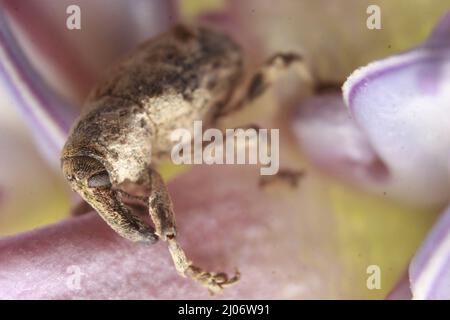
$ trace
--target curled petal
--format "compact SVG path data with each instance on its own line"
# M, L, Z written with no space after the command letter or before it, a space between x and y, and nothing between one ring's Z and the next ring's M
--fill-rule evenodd
M10 30L6 18L0 8L0 79L3 89L9 94L15 103L15 105L23 114L33 132L35 138L48 156L54 161L59 158L59 152L63 144L69 128L75 117L75 112L73 107L58 97L55 93L43 80L33 68L22 52Z
M450 299L450 210L449 206L440 218L421 246L411 263L409 270L412 294L414 299Z
M343 88L344 98L356 123L366 135L376 153L386 165L390 175L390 182L388 192L403 199L419 204L430 205L442 205L449 199L450 181L448 170L448 155L450 151L450 71L450 40L447 35L450 29L450 17L448 13L442 20L429 39L421 45L409 51L370 64L354 72L345 83Z
M388 178L388 173L384 165L371 147L363 132L358 128L346 109L342 97L339 93L327 93L322 95L312 97L303 102L295 111L293 126L294 133L302 148L303 152L318 166L329 173L351 182L361 184L371 188L384 183Z

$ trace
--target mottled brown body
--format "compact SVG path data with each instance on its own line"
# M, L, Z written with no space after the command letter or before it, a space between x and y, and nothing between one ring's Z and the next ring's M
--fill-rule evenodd
M107 74L104 81L89 95L84 113L75 126L65 147L64 157L88 153L87 155L96 157L107 167L112 183L121 183L127 179L136 181L152 162L156 162L170 153L171 148L170 133L175 129L184 127L190 129L194 120L203 120L205 125L210 124L212 119L222 106L226 104L242 74L242 59L239 47L227 37L203 28L189 29L179 26L170 32L141 45Z
M214 292L220 291L224 285L231 284L239 279L238 272L231 280L225 275L206 272L191 264L176 241L176 230L172 204L164 183L155 168L156 163L169 155L172 148L170 137L172 131L179 128L192 129L193 121L202 119L204 126L212 125L218 116L239 108L247 101L261 94L271 81L278 69L287 67L294 61L301 60L297 55L278 55L268 61L255 76L244 96L237 100L234 107L229 107L231 98L241 79L243 64L240 49L228 36L201 27L195 28L177 26L166 33L139 46L106 74L105 79L90 93L82 114L73 128L62 152L62 167L65 175L71 185L102 217L120 235L132 241L156 242L158 238L167 241L178 272L183 275L188 275L200 282ZM131 198L147 208L154 227L144 221L130 209L128 203Z

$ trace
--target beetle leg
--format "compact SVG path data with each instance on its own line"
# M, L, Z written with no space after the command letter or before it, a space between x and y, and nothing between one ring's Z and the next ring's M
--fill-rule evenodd
M150 215L155 227L156 233L162 240L167 241L170 253L177 271L182 277L190 277L204 286L212 293L220 293L224 287L238 281L240 276L238 271L231 279L224 273L214 273L205 271L194 265L188 259L184 251L177 241L176 227L172 203L165 184L162 178L156 170L150 169L149 175L150 181L150 194L148 200Z
M150 169L149 175L150 183L150 194L148 198L149 212L151 218L154 224L156 232L162 240L166 241L169 238L176 237L176 228L175 219L173 211L173 206L165 184L159 173L155 169Z
M294 70L304 82L313 84L314 82L313 78L306 64L300 55L293 53L279 53L274 55L266 61L252 77L248 86L244 91L239 93L237 99L227 107L221 110L217 117L223 117L240 110L248 104L260 96L278 79L289 70Z
M223 288L231 285L240 280L240 274L237 269L233 277L229 278L227 274L222 272L218 273L208 272L192 264L192 262L188 260L184 251L180 246L175 238L168 238L169 249L176 268L179 274L184 277L188 276L207 288L213 294L222 292Z

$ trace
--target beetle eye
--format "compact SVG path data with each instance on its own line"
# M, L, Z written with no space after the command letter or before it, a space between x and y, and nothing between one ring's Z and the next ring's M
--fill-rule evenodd
M111 184L108 173L106 171L102 171L102 172L96 174L92 176L88 179L88 187L94 187L92 188L99 187L106 187L111 186Z

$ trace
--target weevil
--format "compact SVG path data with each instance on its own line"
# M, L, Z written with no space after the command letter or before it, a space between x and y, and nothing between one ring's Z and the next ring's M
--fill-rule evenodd
M238 270L232 278L221 272L217 273L205 271L193 265L177 242L177 233L172 203L165 184L157 170L158 163L170 157L171 146L170 133L177 128L191 128L194 120L202 120L204 125L212 127L220 118L240 109L265 91L274 80L278 72L295 65L306 79L308 75L301 57L295 54L278 54L267 60L251 79L245 90L238 90L243 77L243 55L239 46L227 35L204 27L177 25L165 33L140 45L106 73L105 77L89 94L81 115L72 128L61 154L62 170L71 187L121 236L132 241L154 243L160 238L167 243L176 268L181 275L191 277L205 286L212 292L219 292L226 286L237 282L240 276ZM131 202L143 205L153 224L147 223L141 213L133 209Z

